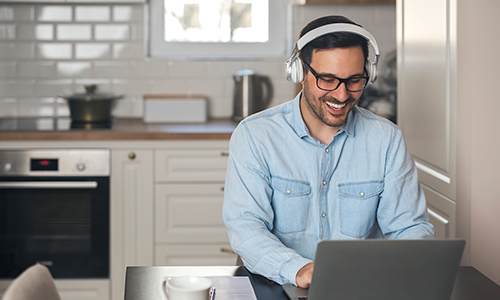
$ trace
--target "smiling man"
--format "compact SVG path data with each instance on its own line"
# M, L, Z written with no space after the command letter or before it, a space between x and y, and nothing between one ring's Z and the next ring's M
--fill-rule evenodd
M328 16L313 21L305 26L292 56L287 62L287 76L293 81L302 84L303 89L294 100L251 116L241 122L231 137L229 162L227 172L223 216L233 250L240 255L246 267L252 272L263 275L279 283L292 283L302 287L309 287L314 269L313 261L318 241L324 239L359 239L374 238L405 239L433 238L434 230L427 215L425 198L418 181L415 164L396 125L363 109L356 106L364 88L376 79L376 63L368 60L368 43L378 52L377 44L370 33L348 19L340 16Z

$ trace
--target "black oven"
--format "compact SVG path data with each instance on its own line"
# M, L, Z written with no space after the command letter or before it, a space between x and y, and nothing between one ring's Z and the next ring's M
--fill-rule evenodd
M84 150L68 149L48 149L44 150L0 150L0 279L9 279L14 278L27 268L37 262L48 266L54 278L109 278L109 255L110 160L110 151L106 149L88 149Z

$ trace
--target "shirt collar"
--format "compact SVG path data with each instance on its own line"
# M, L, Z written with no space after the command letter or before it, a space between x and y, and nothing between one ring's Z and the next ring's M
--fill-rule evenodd
M297 135L301 138L302 138L309 135L309 131L304 121L303 120L300 109L300 99L303 92L301 91L295 98L293 101L293 109L292 126Z
M301 91L295 98L293 101L293 109L292 126L297 135L302 138L310 135L309 131L302 117L300 109L300 99L303 92ZM339 129L336 135L338 135L345 131L348 136L354 136L355 129L354 122L355 114L358 113L358 109L356 105L349 113L347 117L346 121Z

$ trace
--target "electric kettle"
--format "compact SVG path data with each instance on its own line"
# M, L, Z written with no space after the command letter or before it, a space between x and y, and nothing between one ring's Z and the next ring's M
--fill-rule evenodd
M260 75L251 70L242 70L233 75L234 84L233 113L231 119L236 122L240 121L251 114L255 113L267 108L273 96L273 87L270 78L264 75Z

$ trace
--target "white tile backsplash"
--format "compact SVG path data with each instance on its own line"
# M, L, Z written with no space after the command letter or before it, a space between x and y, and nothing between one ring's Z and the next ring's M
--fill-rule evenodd
M84 84L98 84L99 91L126 95L118 101L112 112L115 116L141 117L143 113L142 95L147 94L205 94L208 98L208 112L210 117L229 117L232 113L233 76L238 70L247 69L270 76L274 86L275 95L271 105L277 105L295 97L295 85L284 79L284 62L287 58L262 61L183 61L153 60L146 58L144 4L72 4L68 3L52 4L39 4L35 3L0 3L0 117L19 116L69 116L67 101L56 96L84 92ZM297 37L300 29L312 19L329 14L343 14L374 33L382 53L395 49L396 44L395 5L358 5L316 5L294 6L292 36Z
M0 24L0 40L11 40L15 39L16 36L15 32L16 30L16 26L13 24Z
M122 60L127 60L136 59L141 60L144 58L144 54L145 52L143 43L134 43L130 42L132 43L114 43L113 46L113 59Z
M39 6L37 12L37 20L41 22L68 22L72 21L73 12L72 11L72 6L63 5L59 5L55 6L48 5L46 6ZM16 8L17 10L17 5Z
M0 21L13 21L14 19L14 8L10 6L0 6Z
M110 44L106 43L78 43L74 46L76 47L75 52L75 58L78 59L107 59L111 57L111 49Z
M105 24L107 25L95 25L95 40L104 40L119 41L128 40L130 35L130 29L129 25L111 25Z
M92 30L91 25L87 24L88 25L76 25L62 24L58 24L57 27L57 40L62 41L69 41L86 40L90 40L92 36Z
M73 90L73 79L55 79L53 80L38 80L36 86L36 95L43 97L55 97L59 95L70 95Z
M105 22L110 21L110 11L111 11L110 7L106 5L100 6L77 6L75 9L75 18L77 22Z
M26 41L41 40L53 40L54 36L53 32L54 30L54 26L49 24L45 24L23 23L18 23L17 30L17 39Z
M49 97L43 97L41 98L27 98L19 99L18 106L19 114L23 116L41 116L46 117L55 116L55 98Z
M49 60L56 59L72 59L72 44L68 43L41 43L37 45L37 54L38 58L43 59Z
M120 62L121 61L96 61L94 64L94 75L99 77L120 78L129 78L129 72L130 66L128 62L124 61Z
M17 98L1 98L0 96L0 106L2 114L2 115L7 116L14 116L18 115L17 103L18 103ZM0 82L0 88L2 88L2 84Z
M134 7L132 6L126 5L128 6L122 5L124 6L114 6L112 12L113 10L113 21L118 22L138 21L142 21L143 15L141 10L134 9Z
M58 62L57 65L57 73L58 77L72 78L77 77L90 77L91 73L91 67L92 67L90 62L76 62L72 61L70 62Z
M16 73L17 63L14 61L0 61L0 79L12 79L16 78Z

